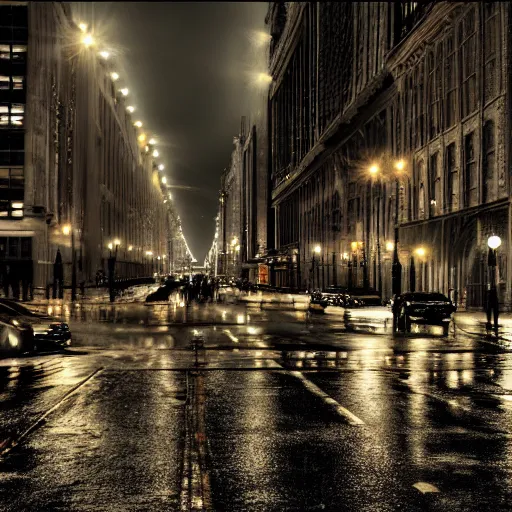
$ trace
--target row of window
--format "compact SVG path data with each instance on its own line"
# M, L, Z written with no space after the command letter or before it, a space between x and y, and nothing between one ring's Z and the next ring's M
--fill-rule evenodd
M26 62L27 45L11 44L0 44L0 62L10 61L18 63L19 62Z
M24 171L22 167L12 168L0 167L0 217L5 217L21 219L24 214L23 210L24 204Z
M19 128L23 127L24 123L24 118L25 106L22 104L0 104L0 127Z
M0 237L0 260L11 259L31 259L32 255L32 237Z
M452 127L458 120L466 117L476 111L480 96L477 75L477 48L483 46L483 88L481 92L484 104L495 98L499 91L498 54L497 42L499 38L499 9L496 3L491 2L485 4L483 11L483 37L477 32L476 8L471 8L458 25L456 30L447 33L426 56L426 60L411 70L405 79L403 103L398 109L411 113L404 118L405 126L400 127L400 115L397 120L396 141L395 148L397 153L407 153L422 146L445 129Z
M496 160L495 135L494 123L489 120L483 125L482 142L482 173L479 177L474 131L464 136L462 178L463 194L460 198L459 188L461 176L457 164L456 143L450 143L445 150L445 163L446 173L444 177L445 188L443 196L441 169L438 153L430 155L428 162L428 176L424 175L424 160L418 161L417 170L417 213L416 218L421 219L427 218L427 207L431 217L439 214L452 212L461 208L470 207L489 202L497 199Z

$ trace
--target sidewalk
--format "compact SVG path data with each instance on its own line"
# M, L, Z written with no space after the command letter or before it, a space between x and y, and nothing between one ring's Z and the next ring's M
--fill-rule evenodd
M160 284L145 284L143 285L137 285L129 288L124 291L121 296L116 297L115 304L120 303L137 302L144 301L147 295L158 288ZM84 297L78 290L76 304L87 304L110 303L109 290L103 286L98 288L93 287L86 288ZM71 303L71 289L64 289L63 299L48 299L41 297L37 297L30 301L23 303L29 306L38 306L45 305L66 304Z
M486 324L487 320L486 315L483 311L472 312L463 311L454 313L454 321L457 328L468 334L486 336ZM503 340L512 342L512 313L504 312L499 315L498 330L499 337Z

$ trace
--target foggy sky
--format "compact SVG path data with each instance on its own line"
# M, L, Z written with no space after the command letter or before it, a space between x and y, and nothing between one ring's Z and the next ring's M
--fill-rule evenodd
M97 3L87 5L95 33L115 47L120 68L120 86L130 89L130 102L137 107L137 116L159 139L159 150L166 167L167 182L180 187L171 191L183 223L183 230L192 253L201 265L213 237L221 172L229 165L234 136L238 135L241 115L249 115L254 101L254 89L250 83L249 72L254 71L265 71L264 49L256 47L250 36L253 30L265 30L264 18L269 3L185 2L119 2Z

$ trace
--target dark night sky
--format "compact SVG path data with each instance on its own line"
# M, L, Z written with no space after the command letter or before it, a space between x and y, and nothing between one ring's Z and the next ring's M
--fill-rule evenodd
M229 165L233 138L239 131L241 116L250 114L256 93L250 81L251 72L265 71L265 48L257 47L252 36L254 30L265 30L264 18L269 3L215 2L109 2L77 5L77 10L87 23L93 23L95 36L105 41L105 46L117 48L120 79L118 87L128 87L130 91L130 102L137 107L137 116L160 141L159 149L169 182L181 188L171 190L183 223L183 229L191 251L201 264L212 241L221 173Z

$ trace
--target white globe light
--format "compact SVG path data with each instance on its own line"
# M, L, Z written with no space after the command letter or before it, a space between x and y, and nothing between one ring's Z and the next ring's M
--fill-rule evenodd
M500 237L496 235L493 235L489 237L487 242L490 249L497 249L501 244L501 239Z

